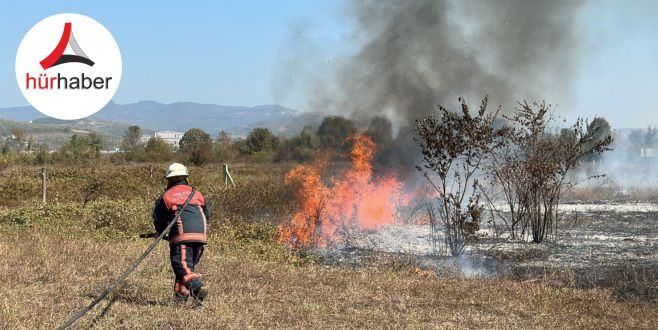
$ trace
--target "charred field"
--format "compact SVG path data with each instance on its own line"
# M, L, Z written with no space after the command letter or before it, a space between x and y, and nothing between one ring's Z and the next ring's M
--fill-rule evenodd
M594 204L578 202L564 205L565 213L563 222L558 225L558 235L554 239L538 244L524 240L512 240L497 232L503 224L498 223L495 229L492 223L482 227L478 236L460 257L450 257L442 243L442 236L432 236L429 224L411 224L390 226L379 231L355 235L347 245L322 251L328 262L336 264L348 264L354 266L389 264L393 260L399 263L448 276L463 276L468 278L509 279L524 281L544 281L552 285L582 289L601 288L611 290L616 298L624 300L641 300L656 303L658 299L658 247L657 204L641 202L637 203L606 201Z

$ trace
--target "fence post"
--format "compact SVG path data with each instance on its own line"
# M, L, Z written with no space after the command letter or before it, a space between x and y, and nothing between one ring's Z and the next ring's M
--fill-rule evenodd
M47 182L46 171L45 166L42 166L41 171L42 190L42 201L45 205L46 201L46 188Z
M228 166L227 164L223 164L223 173L225 188L229 187L228 186L228 175L227 177L228 170Z
M228 168L228 164L223 164L223 170L224 178L225 188L228 188L229 181L234 187L236 186L229 172Z

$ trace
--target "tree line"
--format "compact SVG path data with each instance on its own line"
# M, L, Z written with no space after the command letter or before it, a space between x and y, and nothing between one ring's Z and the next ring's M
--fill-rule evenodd
M0 166L15 163L41 164L46 163L69 163L92 162L103 157L108 157L114 163L139 162L160 162L177 161L199 165L210 163L245 161L272 161L276 162L293 161L301 162L311 160L319 150L331 149L341 154L350 149L346 143L347 137L357 132L357 125L350 119L340 116L327 116L318 127L305 126L298 134L291 136L277 135L269 129L260 127L252 129L246 137L235 137L224 131L214 137L199 128L193 128L186 131L178 144L174 147L158 137L151 137L146 142L142 142L142 132L139 126L129 126L122 137L118 152L109 152L104 156L103 150L107 149L107 137L95 132L84 134L74 134L58 150L47 150L44 146L33 142L22 128L11 129L0 148ZM392 123L386 117L375 117L368 123L366 133L379 145L383 155L385 149L390 147L394 141Z
M124 135L121 148L122 152L117 158L121 157L127 161L159 161L176 159L198 165L217 162L226 162L239 160L258 161L294 161L301 162L311 160L319 150L331 149L341 153L348 150L347 137L357 132L357 127L353 121L341 116L329 116L324 118L320 125L316 128L309 126L304 127L300 133L292 136L277 135L267 128L258 127L251 130L245 138L237 138L224 131L220 132L214 140L208 133L198 128L193 128L186 131L179 143L178 148L173 148L160 138L152 137L145 144L140 141L141 136L139 127L131 126ZM366 133L377 143L383 147L388 146L393 139L392 123L385 117L376 117L371 120Z

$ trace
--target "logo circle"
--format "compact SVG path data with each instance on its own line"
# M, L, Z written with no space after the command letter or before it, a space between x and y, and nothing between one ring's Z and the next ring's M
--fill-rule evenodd
M91 18L80 14L65 13L51 16L39 21L26 33L17 51L15 66L18 85L26 100L36 109L47 116L64 120L73 120L87 117L99 111L112 99L119 85L122 72L122 61L118 45L112 35L102 24Z

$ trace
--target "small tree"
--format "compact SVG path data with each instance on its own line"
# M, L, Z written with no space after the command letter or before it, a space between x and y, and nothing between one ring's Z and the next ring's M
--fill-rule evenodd
M141 145L141 130L139 126L130 126L126 131L122 139L122 149L127 152L132 152L137 150Z
M277 149L277 154L275 159L278 161L293 160L300 161L300 162L312 160L316 153L320 148L319 140L317 136L310 127L306 126L298 136L295 136L288 139L282 139L279 143Z
M277 145L278 141L276 137L269 129L265 128L254 128L249 134L246 139L246 144L250 152L253 153L270 150L273 150Z
M343 151L347 151L350 147L344 143L347 139L350 136L356 132L353 122L341 116L330 116L324 118L318 129L318 136L323 147L327 147Z
M558 132L550 126L554 119L549 107L543 102L530 104L523 102L513 116L506 117L512 126L503 134L503 147L493 150L490 160L487 164L487 172L491 174L492 184L500 189L509 208L508 215L498 212L512 238L523 237L531 233L534 243L540 243L548 236L557 231L558 207L563 192L575 186L578 182L569 180L568 174L583 160L593 155L599 154L609 149L612 138L609 132L601 134L605 129L605 125L589 125L584 119L578 119L574 125Z
M91 133L87 135L82 135L74 134L67 143L62 146L56 156L59 159L73 163L83 161L88 161L99 157L103 142L103 139L101 135L97 133Z
M378 146L378 148L387 147L392 143L393 139L393 132L392 125L391 121L387 118L383 116L376 116L372 118L367 130L365 134L371 138Z
M587 126L587 132L589 132L592 137L591 141L588 144L584 146L587 149L591 149L595 147L597 143L602 141L612 135L611 127L607 120L601 117L595 117ZM601 162L602 158L601 153L593 153L583 158L589 162Z
M221 131L215 143L214 149L219 159L221 160L233 157L235 154L234 142L229 133L225 131Z
M209 162L212 158L212 141L207 133L198 128L192 128L186 132L179 142L180 151L189 157L189 161L196 165L201 165Z
M485 96L477 113L472 116L464 99L460 98L461 113L451 112L443 107L439 107L439 118L431 116L417 122L416 131L419 137L415 138L422 150L423 164L417 168L423 175L438 194L438 206L429 210L433 233L443 229L445 242L453 256L460 255L473 237L480 223L483 208L480 204L480 194L477 188L481 165L493 148L497 147L497 139L505 131L493 129L493 123L497 116L498 110L492 113L486 111L488 100ZM441 223L444 228L438 228L436 221Z
M23 127L12 127L10 130L10 137L8 140L12 148L18 151L23 151L26 146L26 144L28 137Z
M658 130L657 126L649 125L646 130L644 136L644 147L647 148L655 148L658 143Z
M51 159L51 157L47 149L44 145L38 144L35 147L35 156L34 161L36 165L45 165L49 163Z
M144 148L144 155L147 161L167 161L171 159L171 148L163 139L158 137L155 137L148 140Z

